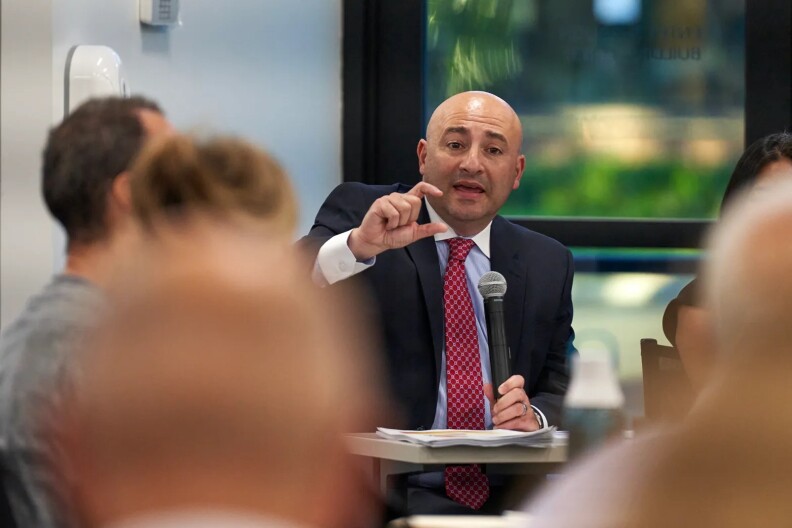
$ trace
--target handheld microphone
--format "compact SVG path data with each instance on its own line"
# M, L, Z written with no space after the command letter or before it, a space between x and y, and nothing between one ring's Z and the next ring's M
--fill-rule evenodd
M503 300L507 289L506 279L498 272L491 271L484 274L479 281L478 289L484 300L484 307L489 347L490 360L493 388L496 400L501 398L496 389L511 376L511 356L507 341L505 326L504 304Z

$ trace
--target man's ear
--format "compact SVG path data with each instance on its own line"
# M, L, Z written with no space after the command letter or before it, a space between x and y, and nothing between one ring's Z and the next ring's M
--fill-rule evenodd
M526 160L524 155L520 155L517 160L516 173L516 177L513 184L513 190L516 190L519 186L525 167Z
M120 209L126 212L131 211L132 207L131 190L130 186L129 173L125 171L117 176L113 181L111 189L111 199Z
M420 174L424 175L425 170L425 166L427 151L427 141L424 139L420 139L417 146L417 153L419 164L419 170Z

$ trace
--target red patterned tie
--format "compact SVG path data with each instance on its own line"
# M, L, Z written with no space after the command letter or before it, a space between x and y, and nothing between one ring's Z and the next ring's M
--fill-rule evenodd
M471 239L454 238L447 241L450 248L444 283L445 340L447 378L447 420L449 429L484 429L484 418L482 377L475 316L466 280L465 261L474 244ZM477 510L485 503L489 496L489 484L479 465L462 465L445 467L445 485L447 495L456 502Z

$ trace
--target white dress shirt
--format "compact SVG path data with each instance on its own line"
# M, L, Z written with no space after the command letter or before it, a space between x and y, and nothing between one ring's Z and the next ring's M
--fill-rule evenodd
M491 271L490 258L490 244L491 222L482 231L472 237L474 245L465 263L467 284L475 314L483 383L492 383L487 333L483 299L477 288L479 280L484 273ZM367 269L376 264L376 257L363 262L358 262L346 243L352 230L333 236L319 250L313 273L313 280L320 285L328 285L348 278ZM445 352L443 348L440 380L433 429L447 429L447 412L446 363ZM434 235L439 262L438 271L443 278L447 266L449 247L445 241L458 236L450 226L446 232ZM492 429L491 411L488 399L484 395L482 403L485 413L485 428ZM428 202L424 199L432 223L445 223ZM546 419L539 409L533 407L542 428L547 425Z

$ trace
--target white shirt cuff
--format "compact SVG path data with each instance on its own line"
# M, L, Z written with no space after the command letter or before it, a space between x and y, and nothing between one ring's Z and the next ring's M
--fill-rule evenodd
M312 275L315 283L321 286L329 285L348 278L369 268L375 264L376 256L360 263L346 244L351 230L333 237L323 244L318 253Z
M532 405L531 407L535 413L537 418L539 422L540 428L544 428L548 426L548 423L546 418L540 409Z

